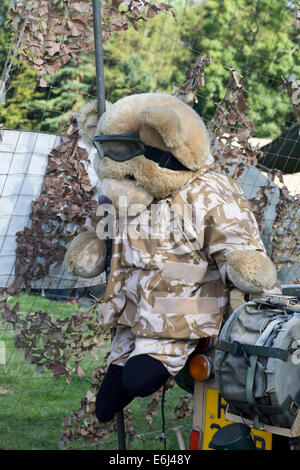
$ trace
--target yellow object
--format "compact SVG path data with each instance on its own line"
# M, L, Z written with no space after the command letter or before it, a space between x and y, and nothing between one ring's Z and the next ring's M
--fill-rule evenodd
M232 422L225 419L225 414L226 402L217 390L213 389L207 389L206 391L204 431L202 450L210 450L209 445L215 432L219 429L231 423ZM260 431L255 429L251 429L251 434L256 444L257 449L272 450L272 434L264 431Z

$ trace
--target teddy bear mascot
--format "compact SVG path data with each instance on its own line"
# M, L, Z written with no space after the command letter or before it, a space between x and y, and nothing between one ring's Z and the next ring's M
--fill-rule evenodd
M230 284L246 293L258 293L272 288L276 281L276 271L264 248L255 218L239 185L231 178L213 171L214 162L210 150L209 134L201 118L193 109L174 96L161 93L146 93L124 97L113 104L107 103L105 112L98 121L96 101L83 106L78 118L81 136L89 143L94 143L98 151L93 165L100 180L99 206L101 219L95 231L85 231L74 238L66 253L64 266L71 275L93 278L104 270L106 245L104 239L108 224L114 228L110 269L105 296L99 307L99 322L114 332L107 364L107 372L96 397L96 414L99 422L108 422L136 396L144 397L158 390L170 376L175 376L183 367L188 357L195 349L200 338L218 335L229 298ZM109 224L109 215L114 220Z

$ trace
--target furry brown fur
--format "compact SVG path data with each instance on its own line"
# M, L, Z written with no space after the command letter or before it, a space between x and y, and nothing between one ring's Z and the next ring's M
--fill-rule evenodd
M168 196L183 186L194 176L194 172L201 170L210 154L208 133L201 119L195 111L174 96L160 93L147 93L145 94L128 96L113 104L107 103L105 112L98 123L95 117L97 112L97 105L95 101L87 104L81 111L79 115L80 134L86 141L91 142L92 137L101 133L110 134L115 134L127 132L139 132L141 138L144 143L165 151L169 151L183 164L192 171L177 172L162 168L140 155L131 160L121 163L105 158L102 162L97 156L94 163L95 169L101 180L107 178L123 179L130 175L134 176L136 185L147 190L156 198L160 199Z
M95 277L103 272L105 265L106 251L105 242L97 237L95 233L91 232L82 232L76 237L75 237L67 251L64 260L65 269L72 275L87 278Z
M89 141L93 136L101 133L110 134L115 134L127 132L139 132L144 143L173 153L179 161L192 171L196 171L201 168L209 155L209 135L201 118L193 109L174 96L160 93L147 93L145 94L128 96L112 104L107 102L106 111L97 124L95 118L97 106L95 102L87 104L81 111L79 115L79 124L82 137Z
M206 171L211 162L209 135L203 122L199 115L187 105L174 96L161 93L147 93L143 94L127 96L113 104L107 102L106 111L98 121L97 114L97 103L94 101L85 105L79 114L78 120L81 135L86 142L90 143L93 136L102 134L116 134L128 132L138 132L144 144L170 152L190 171L173 171L162 167L141 155L121 163L106 157L102 160L96 155L94 163L95 170L102 182L102 194L110 198L118 211L117 195L126 195L131 203L147 206L155 199L162 199L171 195L180 189L199 174ZM229 253L227 260L227 275L237 287L246 292L260 291L264 289L269 289L276 283L276 271L269 258L256 252L248 251ZM80 249L87 255L90 251L85 252L85 246L91 243L89 239L79 241L75 239L73 249L71 244L66 257L66 266L70 273L77 273L81 271L85 276L88 271L95 272L94 265L95 261L88 261L88 256L81 257ZM99 246L99 258L103 257L102 247ZM85 270L82 264L84 259L88 265Z
M102 180L106 178L114 178L118 180L124 180L130 175L134 176L136 186L147 190L154 198L161 199L166 197L173 193L179 188L186 184L190 180L193 175L191 172L176 172L166 169L162 169L155 163L142 156L126 161L121 164L105 157L99 165L96 161L95 169L100 179Z
M227 255L227 273L234 285L243 291L250 292L256 292L259 290L268 289L272 289L276 281L277 275L276 270L270 259L256 251L247 251L245 257L245 251L233 251ZM256 286L252 288L251 286Z

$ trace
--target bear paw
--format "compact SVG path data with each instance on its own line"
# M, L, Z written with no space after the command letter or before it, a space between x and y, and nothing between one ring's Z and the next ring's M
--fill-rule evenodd
M66 271L70 273L71 275L86 278L92 278L97 276L103 272L105 268L106 252L105 240L100 240L94 232L83 232L76 236L72 241L65 254L64 263Z
M228 277L237 288L243 292L256 293L261 292L265 289L272 289L276 282L277 276L276 268L268 257L254 250L247 251L234 251L229 253L226 258L227 262L226 269Z

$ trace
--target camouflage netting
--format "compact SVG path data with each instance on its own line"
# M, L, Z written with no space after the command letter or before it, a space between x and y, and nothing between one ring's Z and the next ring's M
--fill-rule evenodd
M76 64L80 63L80 51L94 50L94 44L92 32L93 26L93 17L92 2L88 0L54 0L50 2L46 0L31 0L31 2L23 1L17 2L11 11L12 19L10 23L11 28L14 33L15 43L19 49L20 58L30 64L39 73L41 86L47 86L44 77L47 73L54 74L72 58ZM113 32L120 34L128 29L130 24L138 31L138 21L145 21L167 10L175 17L171 6L164 3L151 3L146 1L134 0L127 2L123 0L105 0L105 6L102 10L102 39L107 40Z
M100 300L84 313L76 313L62 320L53 320L47 312L40 311L20 313L17 304L12 308L7 301L10 296L18 296L23 288L30 290L32 281L46 277L52 265L59 271L68 244L83 227L87 218L94 218L96 211L96 202L92 198L94 191L83 163L89 160L87 151L79 146L79 135L75 117L63 128L61 144L51 151L43 187L40 196L32 203L31 226L17 233L15 280L10 286L1 290L0 305L2 320L13 325L15 346L24 353L25 360L36 366L39 372L49 368L56 378L64 374L69 382L72 374L84 375L79 363L87 352L91 352L107 338L109 333L102 330L97 323L96 312ZM69 24L73 33L68 42L53 43L53 35L65 29L64 20L59 9L54 8L55 3L44 0L35 0L32 5L36 14L30 19L31 24L24 22L25 2L16 3L12 22L16 32L23 28L24 39L21 53L24 59L40 72L42 86L45 72L54 72L66 62L70 56L75 56L81 47L88 48L90 39L86 34L85 21L92 22L89 1L79 2L82 13L78 12L74 1ZM245 168L255 165L258 149L251 146L249 140L252 134L252 123L247 116L247 108L244 98L244 78L233 69L229 68L231 76L224 99L216 107L216 113L210 124L213 151L217 170L231 175L239 181ZM280 187L280 200L276 207L276 217L270 239L269 255L280 270L285 264L300 263L299 236L299 196L291 196L286 187ZM71 413L64 422L60 446L65 447L77 439L82 438L88 443L97 442L116 429L116 422L101 426L97 421L94 412L95 395L105 374L105 363L95 369L91 378L91 385L86 395L81 399L80 409ZM108 17L104 30L104 39L108 37L110 31L122 31L128 28L129 21L136 27L136 23L171 7L162 3L156 4L143 3L143 10L134 7L141 6L141 1L131 1L127 11L119 12L120 0L115 0L103 15ZM205 85L204 70L212 60L206 56L200 56L182 86L174 87L174 93L192 105L196 99L196 90ZM261 231L265 230L264 216L269 202L268 193L274 189L271 184L276 176L282 181L280 171L272 171L269 176L269 184L262 188L252 203ZM37 19L37 14L42 22L51 17L51 34L42 37L47 53L41 58L39 49L34 45L41 33L35 26ZM284 82L284 89L290 95L296 116L299 117L298 83L293 76ZM174 414L174 422L191 414L191 398L183 394ZM150 427L160 398L160 391L153 396L146 410L146 419ZM126 412L126 431L129 438L129 448L135 433L129 408ZM86 4L86 9L82 10L82 4ZM45 25L45 32L49 25Z

